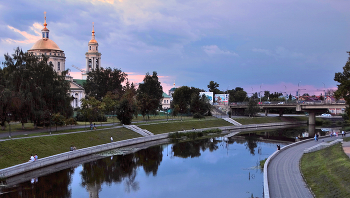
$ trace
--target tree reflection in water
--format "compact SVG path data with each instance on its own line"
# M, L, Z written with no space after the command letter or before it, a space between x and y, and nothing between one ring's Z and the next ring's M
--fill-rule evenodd
M66 198L71 198L71 190L69 187L71 183L72 179L71 177L74 172L74 168L69 168L71 169L67 169L53 173L49 175L43 176L39 178L32 178L31 181L25 182L20 185L18 185L6 189L4 194L1 194L1 197L7 198L8 197L24 197L28 198L41 197Z
M160 146L156 146L147 149L141 150L135 153L126 155L120 155L116 156L112 159L108 158L101 159L96 161L83 164L83 169L81 173L82 179L82 186L86 188L89 192L92 197L96 195L101 189L101 185L105 183L110 186L113 183L120 183L125 180L125 191L128 192L135 191L139 190L139 184L135 179L137 175L136 169L139 167L142 167L148 176L151 172L156 177L158 168L162 160L163 154L162 156L163 148Z
M141 150L135 153L126 155L117 155L110 158L109 157L83 164L81 174L81 186L87 190L91 197L98 197L102 189L103 184L110 186L113 184L123 184L125 193L129 193L139 191L141 187L137 175L138 168L142 167L146 175L157 176L158 169L163 159L163 146L156 146ZM39 178L38 182L33 184L29 181L16 186L3 189L0 192L12 192L2 194L1 197L60 197L67 198L72 196L70 185L72 180L71 176L74 172L74 167L48 175ZM256 149L259 141L259 137L266 136L267 132L263 131L256 134L251 133L251 136L229 138L224 142L222 137L210 139L202 139L175 143L168 146L172 148L170 158L176 157L185 158L195 158L200 157L203 152L207 150L211 152L218 150L220 146L229 149L229 144L240 144L245 146L249 151L251 155L255 155ZM292 136L301 131L296 132L289 134L285 131L281 130L276 130L268 135L270 136L274 135L278 137Z

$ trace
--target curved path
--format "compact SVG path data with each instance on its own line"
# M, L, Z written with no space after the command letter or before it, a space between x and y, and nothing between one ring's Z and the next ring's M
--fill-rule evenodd
M331 141L337 139L336 137L327 137L321 139L317 141L312 140L297 144L289 148L282 150L269 162L267 170L268 183L269 187L269 193L271 198L312 198L313 196L303 179L300 170L299 163L301 158L303 154L304 149L309 148L324 141Z

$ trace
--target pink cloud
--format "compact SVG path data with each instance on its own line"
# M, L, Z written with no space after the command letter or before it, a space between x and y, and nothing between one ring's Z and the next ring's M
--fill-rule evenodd
M39 23L34 23L32 27L29 28L34 31L34 32L39 35L33 35L28 33L24 31L21 31L13 27L8 25L7 27L15 32L20 34L21 35L26 39L24 40L16 40L8 38L3 40L3 41L11 44L12 43L18 43L27 44L34 43L40 39L40 32L39 32L42 27Z

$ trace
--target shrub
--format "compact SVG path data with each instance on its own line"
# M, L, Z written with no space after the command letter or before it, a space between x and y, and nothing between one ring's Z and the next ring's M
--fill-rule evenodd
M199 113L195 113L193 116L193 118L198 119L206 118L204 116Z

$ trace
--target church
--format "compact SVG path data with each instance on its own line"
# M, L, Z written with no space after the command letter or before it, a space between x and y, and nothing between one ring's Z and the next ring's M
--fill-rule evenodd
M86 59L86 70L82 74L82 79L74 79L70 76L66 76L66 80L70 81L70 88L69 93L74 99L71 103L72 108L76 108L81 107L81 99L85 98L85 91L83 87L83 84L86 80L88 73L89 72L97 68L101 67L101 54L98 50L98 43L95 39L94 24L92 30L92 37L88 44L88 50L85 55ZM45 55L48 59L48 63L52 65L54 70L59 74L65 70L65 62L66 58L63 49L62 51L54 41L49 39L49 29L47 28L46 17L46 12L44 12L45 16L44 17L44 28L41 30L42 34L42 38L35 43L27 52L37 56Z

